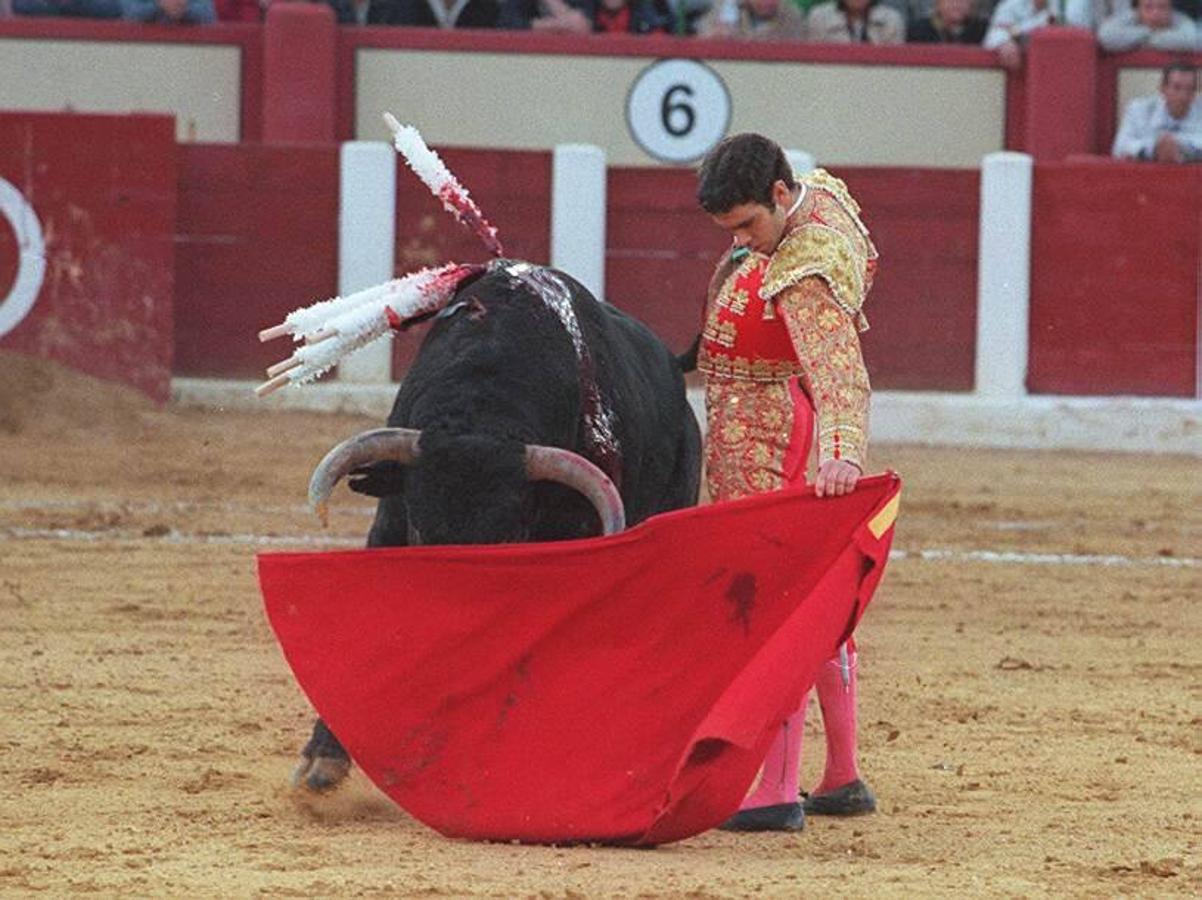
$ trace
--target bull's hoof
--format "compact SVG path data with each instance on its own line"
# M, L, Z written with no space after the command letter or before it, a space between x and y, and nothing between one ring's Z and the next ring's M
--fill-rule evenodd
M803 809L800 803L785 803L741 810L717 827L722 831L754 832L773 831L796 832L804 829L805 821Z
M345 758L322 756L304 757L293 773L291 781L294 788L302 788L314 793L324 793L334 790L346 779L351 767L350 760Z
M834 790L820 794L811 794L805 797L803 806L806 813L814 815L849 816L860 815L875 812L876 802L872 791L866 783L859 778Z

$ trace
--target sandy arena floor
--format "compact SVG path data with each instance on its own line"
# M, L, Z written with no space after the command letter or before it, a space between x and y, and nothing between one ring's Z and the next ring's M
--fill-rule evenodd
M1202 889L1202 468L1197 459L876 447L873 465L899 469L906 481L894 561L860 631L862 765L882 804L878 815L852 820L813 819L799 836L715 833L651 851L449 842L408 817L360 777L329 799L298 798L286 782L312 718L263 618L254 573L256 551L365 535L371 508L342 492L325 533L303 507L307 474L329 445L372 422L342 416L154 410L123 391L57 370L0 357L0 895L216 896L659 897L1198 896ZM820 722L813 707L805 783L815 781L821 760Z

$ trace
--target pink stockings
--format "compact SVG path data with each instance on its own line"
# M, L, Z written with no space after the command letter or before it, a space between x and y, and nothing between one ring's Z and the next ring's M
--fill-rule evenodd
M823 778L812 793L824 794L859 778L857 761L856 676L857 656L853 642L849 642L847 655L848 667L846 685L839 655L823 665L815 683L825 731L827 752ZM799 709L786 719L763 764L760 782L741 804L742 809L798 802L801 752L803 739L805 713L809 695L808 691Z
M823 778L812 794L822 794L856 780L859 776L857 763L856 666L857 656L854 637L846 642L847 680L845 685L840 654L823 665L815 682L826 735L827 754ZM745 799L740 808L745 809L799 802L800 761L806 709L809 697L808 691L797 710L785 720L764 761L759 784ZM807 462L811 452L815 414L812 404L796 378L789 382L794 419L789 451L784 462L785 481L789 484L805 483Z

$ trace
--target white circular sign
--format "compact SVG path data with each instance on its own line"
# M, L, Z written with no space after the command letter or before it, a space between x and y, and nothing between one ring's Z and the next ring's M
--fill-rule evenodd
M626 105L627 124L633 138L646 153L662 161L679 163L694 162L711 149L726 133L731 118L731 100L725 84L712 69L697 60L667 59L658 61L642 71L636 79L628 95Z
M0 336L5 335L16 327L27 315L35 303L42 285L45 271L44 242L41 226L34 210L19 190L6 180L0 177L0 215L9 221L16 234L18 252L17 275L7 295L0 299Z

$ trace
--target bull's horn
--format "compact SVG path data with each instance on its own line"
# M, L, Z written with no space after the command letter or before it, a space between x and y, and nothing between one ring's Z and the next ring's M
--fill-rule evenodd
M418 442L422 431L413 429L389 427L365 431L342 442L329 451L313 472L309 487L309 501L325 526L328 520L328 503L330 495L338 482L350 472L369 463L386 460L394 461L404 465L412 464L419 456Z
M612 481L595 465L579 455L561 448L533 445L526 445L526 472L529 480L546 480L560 483L579 492L589 499L600 517L604 536L622 531L625 527L625 516L623 504L619 493Z

